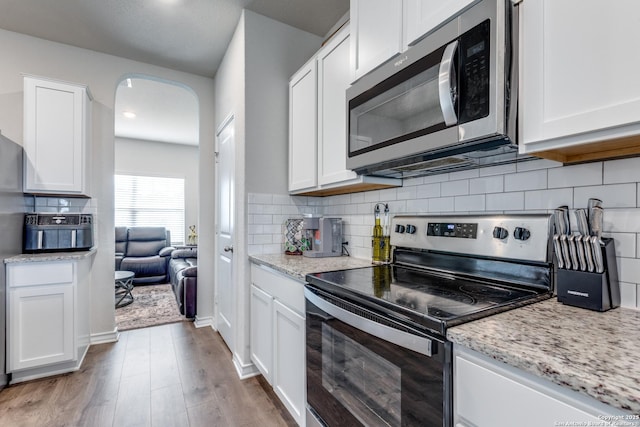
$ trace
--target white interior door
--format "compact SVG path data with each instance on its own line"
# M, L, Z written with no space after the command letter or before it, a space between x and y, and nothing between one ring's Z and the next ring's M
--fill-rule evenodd
M234 298L233 271L234 193L234 169L235 155L234 118L231 116L222 123L217 133L217 213L217 249L216 288L216 326L229 348L233 350L233 331L235 315L234 309L235 303Z

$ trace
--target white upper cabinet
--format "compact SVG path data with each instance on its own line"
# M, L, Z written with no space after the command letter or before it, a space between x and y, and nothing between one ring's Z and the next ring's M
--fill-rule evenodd
M25 193L35 193L80 196L89 196L89 164L90 158L89 143L91 98L87 87L63 82L26 76L24 80L24 126L25 174L24 189Z
M358 175L346 167L347 149L347 111L346 90L351 82L350 61L350 25L345 25L290 79L289 88L290 109L289 116L289 193L322 196L399 186L403 182L398 179L366 176Z
M402 0L351 0L350 5L351 35L352 81L356 80L402 51L403 46L402 33Z
M317 116L316 67L316 62L312 59L291 78L289 85L289 191L296 191L315 187L317 183L317 133L316 120Z
M347 123L346 90L350 85L349 60L350 53L349 38L349 27L346 26L317 54L318 84L318 183L322 185L356 178L358 174L346 168Z
M479 0L404 0L404 21L403 46L406 48L416 42L426 34L432 31L469 6Z
M524 0L520 5L520 85L519 140L521 153L535 153L547 151L540 156L562 161L579 161L640 153L640 143L628 137L640 135L640 82L635 72L640 66L640 56L635 54L640 44L640 28L637 24L637 17L640 13L640 3L634 0L623 0L607 3L605 8L600 0Z

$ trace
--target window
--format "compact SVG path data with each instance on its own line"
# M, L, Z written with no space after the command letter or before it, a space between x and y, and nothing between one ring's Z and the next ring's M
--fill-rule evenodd
M172 244L184 244L185 240L184 187L184 178L174 178L122 175L115 175L115 226L161 226L166 228L170 231Z

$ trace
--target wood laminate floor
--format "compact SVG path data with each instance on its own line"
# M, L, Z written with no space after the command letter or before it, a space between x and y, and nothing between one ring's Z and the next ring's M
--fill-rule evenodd
M155 427L206 426L258 426L263 427L296 425L269 385L261 376L240 381L231 362L231 354L219 335L210 328L196 328L189 321L123 332L118 343L95 345L90 348L81 369L74 373L13 385L0 391L0 426L15 427L98 426L151 426Z

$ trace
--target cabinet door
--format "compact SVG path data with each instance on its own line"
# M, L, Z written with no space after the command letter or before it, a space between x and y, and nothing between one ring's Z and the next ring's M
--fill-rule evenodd
M299 314L275 300L274 305L274 358L275 362L273 387L276 393L298 424L302 425L305 414L306 395L305 384L305 319Z
M404 0L404 5L403 36L405 49L423 36L432 31L442 24L446 22L464 9L478 0Z
M24 81L24 108L25 192L88 195L86 173L88 169L88 146L87 142L89 101L85 87L26 77Z
M402 0L351 0L350 4L352 73L352 81L356 80L402 51Z
M317 115L316 70L316 61L312 60L297 72L292 78L289 84L289 191L311 188L317 186L317 134L316 119Z
M637 24L637 17L640 12L640 3L633 0L623 0L607 3L607 7L602 7L602 2L595 0L524 0L520 6L520 98L519 126L521 151L528 152L560 148L640 133L640 85L635 72L640 66L640 56L629 53L637 50L637 42L640 38L640 28Z
M329 184L356 178L356 173L346 168L347 145L347 123L346 90L349 86L351 78L349 64L350 51L349 40L349 29L347 25L333 40L320 51L317 57L318 77L318 148L319 170L318 180L320 185Z
M74 320L74 284L63 284L61 285L30 286L10 288L9 292L8 323L8 368L9 372L61 362L76 360Z
M251 287L251 312L250 329L251 359L270 384L272 384L273 350L273 300L272 296L253 285Z
M562 422L572 422L576 425L601 425L601 415L622 415L623 413L596 400L539 378L531 378L523 372L470 351L459 351L460 347L456 347L454 362L454 424L461 426L511 427L515 425L525 427L555 426Z

